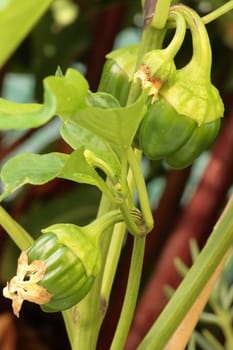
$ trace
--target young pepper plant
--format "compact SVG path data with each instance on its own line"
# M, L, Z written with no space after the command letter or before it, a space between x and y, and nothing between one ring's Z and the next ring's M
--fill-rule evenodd
M191 158L183 160L176 156L173 166L183 167L190 163L203 149L209 146L208 129L203 134L202 125L217 121L217 126L210 136L211 142L216 135L223 107L220 97L210 81L211 53L207 34L203 21L195 11L183 5L170 6L170 1L143 1L145 21L140 46L126 49L109 55L110 64L106 63L97 93L90 92L88 83L81 73L69 68L64 76L60 71L44 80L44 101L40 104L21 104L0 99L0 126L1 130L33 128L43 125L56 115L61 119L60 135L74 150L69 154L54 152L47 154L21 154L7 161L1 170L1 179L5 186L0 198L2 200L25 184L41 185L57 177L72 181L96 186L103 193L96 220L83 227L61 223L56 223L50 227L43 229L42 234L36 241L1 208L0 213L0 223L23 252L19 259L17 274L4 288L4 295L12 299L14 311L18 317L24 299L36 302L47 312L62 311L72 349L95 349L99 331L106 309L126 229L135 237L127 288L121 315L112 344L111 350L123 349L133 315L139 287L146 235L151 231L153 223L146 186L140 164L142 150L148 157L146 146L145 123L149 124L149 131L156 133L156 141L161 148L166 148L166 138L159 138L162 128L156 124L162 110L173 124L173 118L181 123L183 130L187 129L188 120L192 118L190 132L168 156L166 152L158 157L168 159L181 150L191 143L193 148ZM139 349L163 349L169 339L190 308L231 244L233 236L232 207L231 203L202 253L169 304L143 341ZM182 45L187 27L191 30L193 46L193 56L190 63L178 71L173 60ZM201 77L201 99L190 87L184 111L182 101L183 81L189 76L188 86L199 90L198 79L192 72L194 66ZM119 89L126 87L127 99L110 82L118 79L111 65L117 65L121 73ZM175 26L176 30L170 45L163 50L163 41L167 31ZM63 289L59 280L64 278L64 286L69 284L69 275L72 271L74 288ZM193 113L193 104L200 104L201 120ZM213 19L224 13L222 8L213 14ZM192 142L200 139L199 131L204 138L203 144ZM233 1L230 1L224 12L233 8ZM167 133L171 132L167 121L163 126ZM174 122L172 131L180 138ZM138 196L138 205L134 199L135 190ZM160 105L161 99L166 100L165 107ZM216 103L216 109L211 104L213 98ZM171 118L168 109L172 109Z
M145 102L148 94L143 94L134 102L123 108L113 96L105 93L90 94L87 81L81 74L71 69L63 76L47 77L44 82L44 104L23 105L3 100L1 105L2 129L20 129L37 127L45 123L56 114L62 120L61 134L64 139L75 150L70 154L51 153L46 155L30 154L24 154L17 156L6 163L2 170L1 177L5 185L5 189L1 196L2 200L11 193L27 183L38 185L48 182L54 178L59 177L74 181L95 185L102 191L107 204L97 220L91 231L97 237L98 232L99 220L105 221L105 227L101 229L101 233L115 222L113 211L109 211L109 206L119 208L121 215L121 219L117 219L125 222L128 230L144 241L143 236L152 228L152 220L143 177L141 171L134 154L130 149L132 141L146 109ZM53 242L56 247L53 234L48 240L41 238L48 246L48 253L39 259L36 253L38 245L41 246L40 239L31 245L36 248L26 246L30 241L27 234L12 221L2 209L2 224L21 249L26 251L27 256L23 255L19 259L19 266L16 277L11 280L4 291L5 295L13 299L13 308L18 316L23 300L30 300L42 304L46 304L43 309L49 311L63 310L74 305L77 301L77 291L73 291L76 295L75 300L73 295L59 296L59 286L50 294L49 289L51 274L50 260L53 259L49 247ZM65 226L66 238L64 249L72 250L69 254L76 254L82 265L87 276L91 276L92 284L97 274L88 273L90 262L90 256L83 257L84 246L72 239L72 227ZM126 176L129 168L129 163L139 190L142 210L145 215L135 208L132 191L129 187ZM75 324L70 322L72 311L67 311L64 315L72 347L87 345L86 337L77 336L73 339ZM88 309L85 313L89 320L96 317L95 313L87 302ZM101 260L104 260L103 247L98 241L95 250L100 249ZM108 178L105 182L96 169L101 169ZM94 329L92 324L87 331L93 333ZM111 215L112 219L106 222L106 215ZM77 328L86 335L86 328L83 332L82 326ZM94 293L100 302L100 297L98 291ZM50 273L50 277L46 277L47 268ZM82 298L87 292L80 291ZM140 248L143 254L143 245L139 244ZM36 288L38 283L42 285L40 289ZM87 348L94 348L91 343ZM45 294L44 286L49 294ZM38 261L37 265L32 259ZM34 295L38 292L43 294ZM87 237L90 232L89 227Z

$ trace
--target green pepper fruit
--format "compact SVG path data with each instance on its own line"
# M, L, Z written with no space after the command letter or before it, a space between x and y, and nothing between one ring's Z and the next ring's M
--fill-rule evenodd
M69 237L75 247L75 249L69 246L53 232L46 233L38 238L38 239L27 251L29 264L30 263L35 260L43 260L46 266L44 278L38 283L43 287L51 294L51 301L42 305L42 309L47 312L53 312L67 309L79 302L89 291L94 281L97 271L95 271L98 264L98 257L96 248L81 231L77 231ZM77 250L78 248L89 252L89 255L93 261L93 271L87 271L85 264L85 260L80 258L77 254ZM83 242L76 241L76 235L82 235Z
M174 36L168 46L164 49L156 50L152 50L144 55L140 61L142 65L140 66L145 68L140 69L134 74L136 70L138 58L140 56L139 45L133 45L121 48L113 51L106 56L107 60L104 66L99 86L98 91L106 92L112 94L119 101L122 106L126 105L132 82L139 78L145 82L144 88L150 88L149 95L156 95L164 81L173 76L176 68L173 59L182 44L185 35L186 25L182 15L175 13L171 13L169 17L169 23L176 21L177 26ZM150 74L151 80L147 79Z
M125 106L127 101L128 95L130 90L131 82L136 66L136 62L139 49L139 45L132 45L125 48L121 48L113 51L106 56L107 59L104 65L102 74L98 89L98 91L105 92L112 94L119 102L121 106Z
M174 108L161 97L157 101L149 106L148 111L141 124L137 137L137 143L144 153L149 159L159 159L166 158L170 154L179 149L191 136L196 126L195 121L188 117L183 115L178 115ZM173 136L177 134L177 138Z
M190 164L199 156L201 152L211 146L219 131L221 123L219 118L216 120L211 122L205 123L199 126L196 126L190 138L184 143L182 147L175 152L170 154L166 159L167 163L174 168L183 168Z
M182 168L190 165L197 156L212 144L220 128L220 119L223 115L224 107L221 99L217 90L211 83L210 77L211 61L211 50L208 35L205 27L200 18L196 12L183 5L174 5L171 10L177 12L183 15L190 29L192 35L193 49L193 55L191 61L184 67L176 71L172 79L168 79L166 83L161 87L157 101L150 106L139 128L136 140L138 146L146 155L150 159L165 159L170 166L177 168Z
M185 36L186 30L186 24L183 16L177 12L170 12L168 19L168 26L175 21L176 25L175 33L171 41L167 47L163 49L155 49L150 51L143 55L141 61L141 65L137 71L134 75L134 80L140 78L142 82L142 87L145 88L149 87L150 89L148 95L153 95L152 104L156 99L159 91L162 86L167 84L168 81L171 84L175 76L176 68L174 61L174 58L179 50L183 42ZM140 74L145 72L145 69L147 73L144 77ZM160 81L160 84L157 82Z
M98 238L106 228L117 222L122 221L122 216L118 210L114 210L97 219L85 227L81 227L71 224L55 224L43 230L44 234L39 237L27 250L22 252L18 260L17 274L9 281L3 291L4 296L11 299L14 313L18 318L23 301L26 300L39 304L44 312L55 312L65 310L75 305L87 295L93 285L94 281L100 270L101 263L98 242Z

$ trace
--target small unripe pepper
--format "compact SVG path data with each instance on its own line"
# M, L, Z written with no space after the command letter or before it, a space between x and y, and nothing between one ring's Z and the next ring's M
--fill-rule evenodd
M139 51L139 45L132 45L115 50L106 55L107 60L104 66L98 90L109 93L116 97L122 106L126 104L132 81L139 77L144 83L143 88L149 88L149 95L155 95L161 87L162 83L172 76L176 68L173 59L182 44L185 34L186 27L185 22L182 16L178 14L171 14L169 17L169 21L175 21L177 24L176 32L172 40L165 49L155 50L149 51L143 56L141 61L142 65L145 69L139 71L134 75L136 68ZM155 77L150 80L149 82L148 75Z
M101 263L98 242L99 235L108 227L113 224L122 220L121 213L117 210L108 213L89 224L84 227L80 227L72 224L55 224L43 230L44 234L39 237L27 250L22 252L18 260L17 275L11 279L3 290L3 295L8 298L12 299L12 305L14 314L19 318L19 312L24 300L30 301L39 304L44 312L55 312L65 310L72 307L85 297L90 290L96 277L99 272Z
M69 225L69 237L70 244L53 232L48 232L39 237L38 239L27 251L29 263L35 260L43 260L46 266L45 274L39 284L46 289L51 295L51 300L42 306L42 310L49 312L64 310L79 302L89 291L94 281L97 272L98 258L97 249L81 230L76 230L77 227ZM85 260L88 256L92 261L92 266L87 267L85 264ZM85 256L81 257L78 251L79 249L82 254L85 250ZM79 239L82 234L82 241ZM80 237L76 241L76 236ZM71 248L73 244L75 248ZM64 225L63 229L66 229Z
M126 104L133 76L136 66L136 61L139 49L139 45L132 45L125 48L121 48L113 51L106 56L107 59L104 65L102 74L98 89L98 91L105 92L112 94L119 102L121 106L125 106Z
M196 126L196 123L190 118L184 115L179 115L173 107L163 98L159 97L156 102L155 102L149 106L148 111L141 124L137 136L137 143L144 153L149 159L161 159L165 158L183 145L190 137Z

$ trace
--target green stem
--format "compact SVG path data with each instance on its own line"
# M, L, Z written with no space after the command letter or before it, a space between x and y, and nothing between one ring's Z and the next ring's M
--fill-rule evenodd
M131 234L136 235L140 235L143 233L140 230L139 226L136 224L133 218L133 217L130 212L129 209L126 204L122 204L121 206L120 204L120 210L121 208L122 215L126 224L127 228Z
M145 237L134 236L134 240L133 251L131 261L130 269L127 286L126 292L122 309L120 317L116 331L113 340L110 350L123 350L124 346L132 320L134 313L135 308L138 295L139 288L141 276L141 272L143 263L145 243Z
M114 338L112 343L111 350L123 348L130 326L132 320L137 299L143 263L145 242L145 237L139 236L134 236L134 244L126 293L122 310ZM128 177L129 188L132 195L136 182L137 184L137 190L139 190L144 213L149 226L152 226L150 217L151 211L147 195L147 191L140 166L141 152L136 151L136 157L132 149L126 151L126 156L130 164L130 169ZM144 30L136 66L136 70L139 67L143 54L155 47L160 48L166 31L156 30L150 26ZM104 281L102 292L108 297L112 286L113 278L108 279L112 271L114 276L117 264L116 263L111 266L112 270L108 269L105 270ZM132 85L128 99L127 104L132 103L137 98L138 90L138 86ZM109 258L113 257L119 259L119 252L114 251L115 237L112 241L111 247L113 248L109 251ZM117 234L121 233L121 239L117 246L117 250L122 241L125 227L122 224L119 228L119 232L116 231L113 237ZM139 189L138 186L142 185L143 186Z
M112 183L110 183L110 180L108 184L103 180L100 183L99 188L102 192L103 193L107 196L112 203L117 204L121 203L121 198L117 198L117 196L113 192L111 188L112 187Z
M114 228L111 240L109 247L104 270L101 291L101 295L102 299L106 301L106 305L109 299L113 283L121 252L122 245L124 240L126 230L126 226L125 221L114 226ZM123 156L122 161L122 166L121 183L123 184L124 192L128 191L132 194L134 186L134 182L133 181L131 172L127 175L128 168L127 164L127 160L125 156ZM133 203L129 203L130 206L133 206ZM129 196L130 198L133 196Z
M202 333L202 334L208 345L209 349L214 350L226 350L226 349L220 342L208 329L204 329ZM200 345L202 345L201 343Z
M126 231L126 226L124 222L119 224L115 225L112 237L107 256L103 277L101 294L108 304L108 302L113 282L121 252L121 248L123 243ZM128 187L131 194L133 194L135 186L133 179L132 173L133 172L129 171L127 176L125 175L127 179Z
M226 349L233 349L233 343L232 324L232 318L229 310L225 310L215 302L213 301L211 305L217 317L217 319L224 335L226 342L225 341Z
M93 221L89 224L85 226L86 231L92 236L98 239L99 239L100 235L111 226L116 223L122 221L123 219L121 212L117 209L116 210L112 210L100 216Z
M102 263L102 269L96 278L93 286L88 294L81 302L71 309L66 311L63 313L67 331L69 337L72 350L82 349L95 350L99 331L105 312L105 302L101 297L101 288L103 273L109 245L111 241L111 234L112 228L108 228L100 237L100 248ZM97 216L97 220L114 209L114 206L104 194L102 196Z
M219 322L218 318L215 314L211 313L210 313L203 311L201 315L200 316L200 317L199 321L206 324L214 325L219 327Z
M132 172L136 186L140 205L146 225L146 233L150 232L153 227L153 217L151 212L150 203L148 197L147 189L140 165L141 153L141 152L137 150L133 151L132 148L128 148L126 152L127 152L127 156Z
M115 224L114 231L112 237L111 243L109 247L108 253L105 265L102 284L101 293L102 298L107 302L108 302L110 295L113 283L117 268L119 260L121 253L121 249L124 241L126 229L126 225L124 223L120 223L116 225Z
M122 245L125 233L125 224L119 224L115 226L114 231L109 249L104 272L101 295L105 300L107 304L108 301L119 258L120 254L120 248ZM165 34L165 30L156 30L150 26L143 31L142 40L137 61L136 70L140 63L142 57L144 53L151 49L156 47L159 48L162 46L162 42ZM137 89L134 85L130 91L127 103L128 104L132 103L136 99L137 95ZM127 165L126 158L123 153L122 168L122 176L121 183L125 184L124 183L123 178L126 177ZM130 169L128 177L129 188L132 195L134 191L134 182L132 176L132 169ZM134 165L140 173L141 172L140 165L139 165L141 157L139 151L138 155L138 159L134 161L139 163ZM150 211L150 207L146 204L146 212Z
M225 332L226 342L226 349L233 349L233 342L232 325L232 320L228 315L228 324L225 329L225 330L224 334Z
M132 193L134 186L131 182L131 179L129 179L128 171L129 173L128 161L125 152L121 152L121 170L120 181L122 194L125 198L127 197L129 207L133 207L134 206L134 202L132 197ZM130 185L132 189L132 191L130 191L130 190ZM131 193L131 195L128 195L128 193Z
M184 40L186 32L186 23L184 17L179 13L175 11L170 11L168 19L171 21L175 20L176 23L175 28L176 28L175 33L171 41L164 51L165 52L166 52L168 57L174 58L177 53L179 50Z
M156 28L159 29L163 29L166 24L168 16L171 0L157 0L155 8L154 16L153 16L151 25Z
M115 274L116 267L119 257L119 251L125 230L125 225L121 224L117 224L118 228L113 231L113 238L109 229L100 237L101 243L100 243L102 262L102 269L100 273L96 278L95 282L91 290L85 298L77 305L66 313L64 315L64 320L66 324L68 334L71 340L71 345L73 350L82 349L94 350L96 346L99 330L104 317L112 284L111 280L108 284L107 279L112 272L112 278ZM137 64L140 65L142 55L146 52L157 47L160 48L165 34L165 30L159 30L149 26L143 33L142 38L142 42L140 46L140 52L138 57ZM117 207L103 194L97 217L98 217ZM134 86L131 90L127 105L135 101L138 95L138 88ZM111 270L105 270L107 256L110 260L109 252L110 252L114 259L117 259ZM144 246L144 238L138 237L138 251L141 244L141 251ZM121 234L119 241L114 250L114 244L117 240L116 235ZM131 189L131 194L133 191L133 183L132 179L128 182ZM135 272L136 280L141 279L137 271ZM127 168L127 164L125 161L123 174ZM101 287L103 281L102 295L101 292ZM141 257L141 266L143 261L143 257ZM137 294L138 286L134 293ZM103 279L104 270L106 273L104 276L104 282ZM109 251L110 244L111 244L111 250ZM131 280L133 284L133 275Z
M182 14L186 20L191 32L192 38L193 54L192 58L190 62L186 67L193 65L193 75L199 79L205 79L210 76L211 63L212 59L210 41L204 24L202 20L196 12L192 9L182 4L176 4L171 7L171 11L176 11Z
M34 241L32 237L24 230L22 226L21 226L5 211L3 207L0 206L0 225L4 228L11 238L15 243L21 250L26 250Z
M202 20L204 24L206 24L210 23L210 22L215 20L221 16L225 14L233 9L233 0L230 0L225 4L221 6L215 10L208 14L202 17Z
M193 333L190 339L189 343L187 347L187 350L196 350L196 344L195 337L194 333Z
M116 177L115 173L111 167L102 159L96 156L95 153L90 150L86 149L85 148L84 155L84 156L88 164L94 168L98 168L104 171L105 173L113 183L117 183L118 179Z
M137 349L140 350L145 350L164 349L165 345L181 322L194 302L198 297L206 283L212 275L227 251L232 244L233 238L233 197L232 197L214 229L205 246L186 276L165 308Z
M72 314L69 308L68 310L62 311L62 314L66 329L68 337L70 344L72 344L73 339L74 335L73 333L74 329L73 324L73 319Z

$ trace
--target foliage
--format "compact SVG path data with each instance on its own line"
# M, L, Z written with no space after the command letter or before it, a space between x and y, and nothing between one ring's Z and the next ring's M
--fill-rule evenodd
M47 185L59 180L79 186L87 185L95 186L101 193L101 201L95 205L96 218L81 228L73 223L55 221L52 225L42 229L42 237L34 243L34 232L28 232L4 210L0 207L0 224L20 249L29 252L30 261L25 263L27 274L21 271L24 254L20 256L17 274L6 286L4 294L20 304L15 313L18 315L23 300L37 301L47 313L61 310L72 349L82 348L95 349L106 310L102 306L108 304L126 232L132 234L133 248L125 296L120 317L111 346L111 350L124 348L133 317L139 289L147 234L153 229L153 221L146 181L141 164L142 157L151 165L150 158L156 160L165 173L168 169L164 159L172 166L187 167L204 149L209 148L216 134L224 111L220 96L211 81L211 52L205 25L232 9L232 0L201 18L191 7L176 3L169 12L171 1L142 2L144 13L144 25L141 38L138 46L127 46L106 57L112 62L103 72L98 91L93 90L94 82L74 67L66 69L70 65L68 56L76 51L78 43L81 51L88 45L89 36L79 39L62 53L63 46L58 41L63 37L77 35L76 20L86 5L81 1L78 7L70 1L56 0L43 20L46 26L39 27L29 37L37 46L35 50L36 66L40 75L39 63L47 61L43 53L58 60L61 51L61 59L52 72L49 64L49 76L43 79L43 84L38 97L42 96L42 102L22 103L0 98L0 129L6 133L13 129L22 132L29 129L33 134L36 128L43 129L58 120L58 139L62 141L63 150L54 149L53 145L46 142L41 146L40 153L28 152L14 155L5 161L1 171L3 189L0 200L13 196L26 185ZM170 344L198 298L205 289L232 243L233 224L232 219L233 204L231 199L197 259L166 307L141 342L138 349L162 349ZM156 117L156 108L163 97L178 116L192 119L195 132L190 134L170 153L152 157L144 150L148 143L155 148L154 139L164 147L168 140L152 135L153 143L148 137L149 133L157 128L153 123L149 125L146 134L141 135L150 112ZM4 63L50 4L47 0L31 5L9 1L0 11L3 19L1 31L7 31L6 41L2 41L0 63ZM60 264L50 265L57 242L59 250L61 243L69 256L75 255L77 270L82 266L81 278L91 277L91 284L75 298L73 289L65 288L65 298L55 299L59 292L59 279L54 276ZM182 57L182 46L186 37L188 26L191 30L193 53L190 62L186 63L185 51ZM37 247L37 243L44 239L53 231L58 239L48 251ZM171 148L180 135L175 128L170 130L170 122L168 118L158 130L162 133L169 131L169 142L174 137ZM35 294L44 291L44 287L52 290L51 301L43 301ZM192 142L191 158L180 162L179 151L184 149L184 155ZM51 33L46 39L42 51L40 45L43 31L50 26L52 17ZM117 66L121 69L120 84L112 88L113 79L119 79L112 68ZM14 29L17 33L11 41L12 31L8 24L16 16L20 18ZM166 48L162 49L163 43L168 39L174 26L178 28ZM121 88L126 78L127 98L121 101ZM217 126L212 135L206 125L216 121ZM87 12L87 22L100 7L96 6L95 10ZM39 271L44 266L44 259L48 265L48 273ZM81 316L78 325L73 315L77 312ZM189 346L194 346L194 339L204 339L194 335ZM183 66L179 68L176 63L180 56ZM177 150L179 159L171 162ZM31 282L35 277L36 283L31 290ZM184 344L189 340L183 335L182 340ZM82 242L89 242L92 249L87 251L88 244ZM64 73L58 64L65 66ZM58 254L66 262L70 261ZM60 34L53 36L52 31ZM53 37L53 45L49 40ZM216 309L216 304L210 306Z

